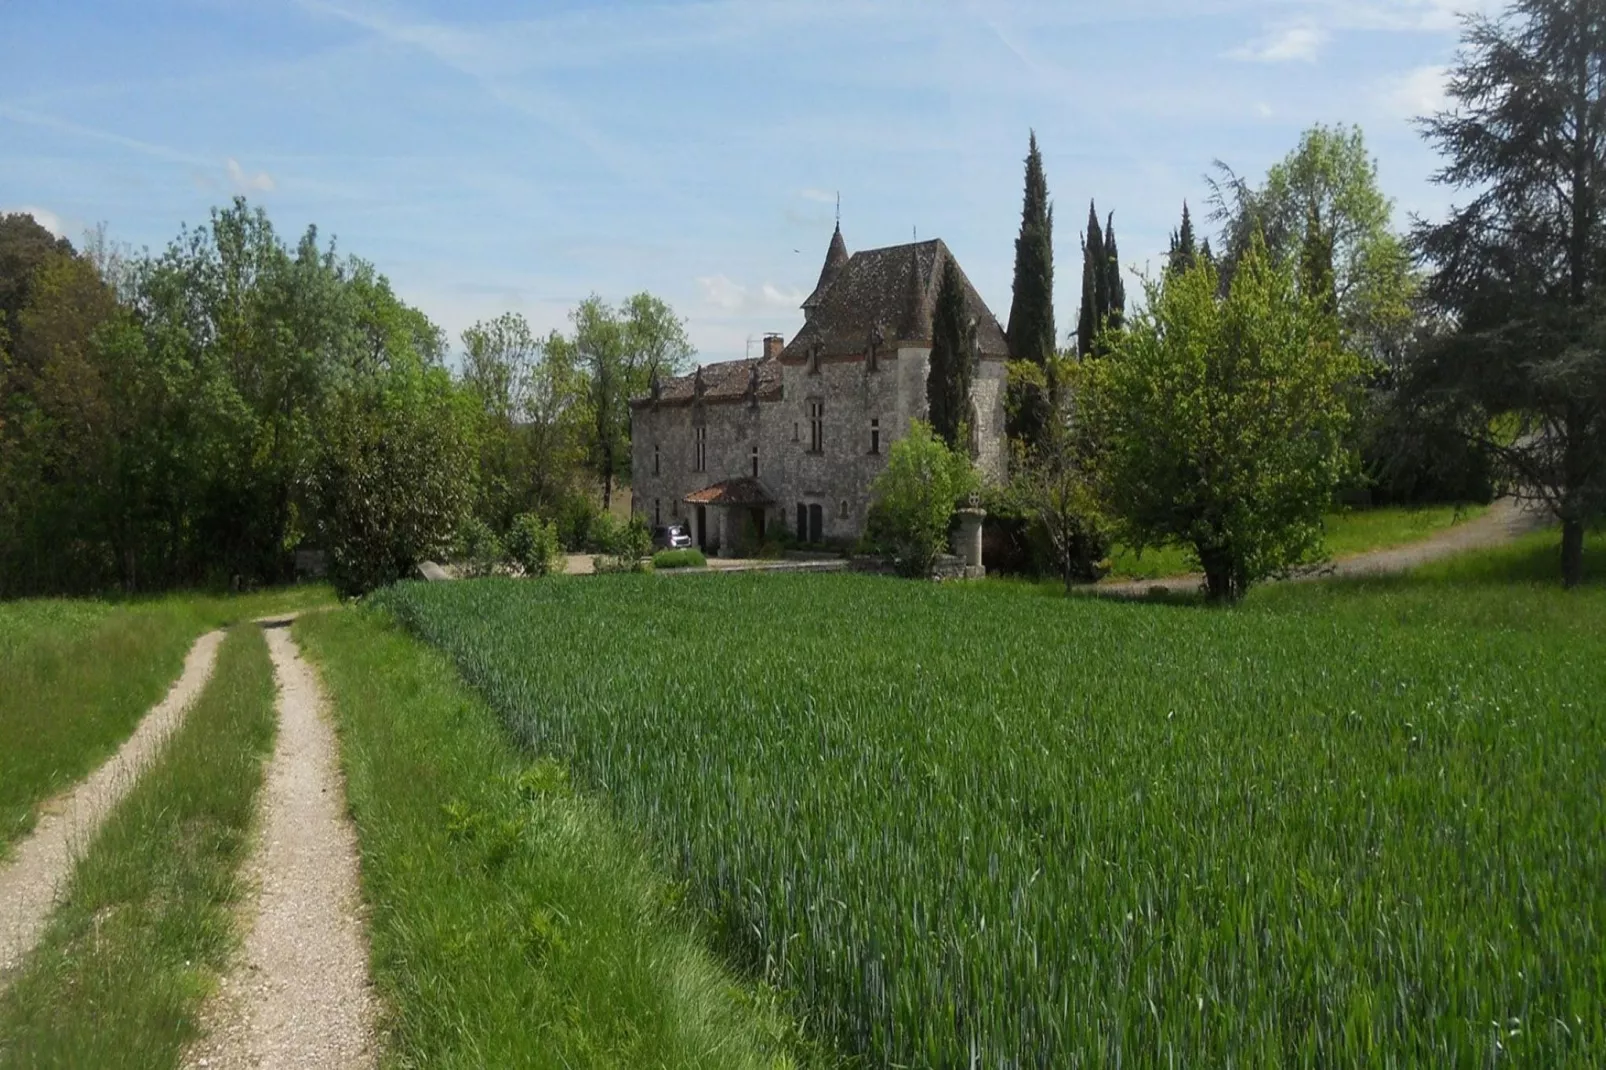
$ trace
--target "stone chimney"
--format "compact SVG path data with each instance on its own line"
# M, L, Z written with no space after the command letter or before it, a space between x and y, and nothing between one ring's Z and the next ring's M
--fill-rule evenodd
M772 333L764 335L763 344L763 359L770 360L778 358L784 348L784 339L782 335Z

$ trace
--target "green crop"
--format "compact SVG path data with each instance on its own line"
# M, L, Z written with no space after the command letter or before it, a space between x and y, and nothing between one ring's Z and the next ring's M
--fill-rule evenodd
M526 746L567 761L576 779L636 823L712 919L724 950L786 991L819 1035L874 1065L950 1067L1436 1065L1599 1065L1606 1057L1606 745L1606 593L1422 586L1278 592L1234 612L1046 598L1012 587L921 585L848 574L406 585L382 597L413 629L448 652Z

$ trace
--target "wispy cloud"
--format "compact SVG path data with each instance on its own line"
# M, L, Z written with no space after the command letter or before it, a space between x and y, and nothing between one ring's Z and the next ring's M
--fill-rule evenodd
M40 128L114 145L156 158L192 166L212 167L215 163L198 155L184 152L161 145L82 125L50 115L6 104L0 102L0 118Z
M809 188L800 191L800 195L803 199L824 204L835 204L837 195L835 193Z
M1314 62L1328 38L1327 30L1311 25L1299 25L1285 28L1231 50L1226 54L1228 58L1242 61L1266 63Z
M1446 87L1448 69L1441 65L1430 65L1417 68L1404 74L1384 80L1375 94L1383 109L1392 117L1408 119L1431 115L1444 109L1448 103Z
M67 228L61 218L56 212L34 205L24 205L14 207L0 208L0 216L15 214L31 215L34 221L57 238L68 237Z
M740 284L722 273L696 279L704 300L709 305L729 314L795 310L806 297L802 292L787 290L767 282L755 287Z
M235 158L231 157L226 160L226 168L230 182L235 192L243 194L253 192L272 192L275 188L275 180L264 170L253 175L246 172Z

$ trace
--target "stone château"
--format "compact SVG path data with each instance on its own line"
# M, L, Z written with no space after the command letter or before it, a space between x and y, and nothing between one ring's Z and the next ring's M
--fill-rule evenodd
M1001 480L1005 470L1004 405L1007 347L1004 331L940 239L849 253L838 224L814 292L802 303L805 323L788 344L778 335L766 336L761 357L703 365L694 374L652 383L648 396L632 399L632 481L634 509L654 524L686 522L695 544L725 556L785 529L804 542L856 539L866 527L872 481L885 465L890 445L927 414L926 384L936 299L944 268L958 271L975 340L970 449L983 474Z

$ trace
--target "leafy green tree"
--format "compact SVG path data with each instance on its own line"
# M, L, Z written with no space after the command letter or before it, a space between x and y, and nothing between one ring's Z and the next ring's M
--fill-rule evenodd
M530 506L533 492L525 420L540 347L522 316L508 313L489 321L476 323L462 333L463 360L461 382L480 403L482 422L479 438L481 445L478 516L497 530L506 530L517 513Z
M933 343L929 358L927 381L927 399L931 426L951 449L962 449L969 419L974 362L975 327L967 313L965 299L957 268L950 262L945 262L933 316Z
M46 261L75 254L72 245L64 238L57 238L27 213L0 214L0 353L4 353L3 336L8 335L14 337L17 331L17 317L28 304L32 281L36 272Z
M1511 491L1541 501L1562 524L1562 581L1570 588L1582 582L1584 528L1606 508L1606 288L1606 223L1606 86L1599 71L1606 52L1606 8L1585 0L1517 0L1503 18L1471 17L1447 88L1456 108L1424 121L1425 133L1448 159L1437 180L1472 197L1440 224L1420 224L1415 238L1434 270L1427 293L1452 327L1409 371L1406 390L1416 396L1449 395L1472 403L1485 417L1475 425L1478 438L1495 458Z
M878 474L871 488L876 529L886 538L903 574L915 577L928 576L938 555L946 549L955 505L980 486L968 456L949 447L926 422L913 421L907 434L892 444L886 467Z
M1112 212L1107 218L1104 234L1104 256L1101 266L1105 276L1105 282L1103 287L1106 303L1102 310L1101 330L1119 331L1125 323L1126 296Z
M1055 356L1056 336L1053 302L1052 206L1050 202L1040 152L1033 131L1025 164L1025 187L1020 231L1016 241L1012 303L1008 323L1008 344L1012 361L1023 362L1048 370ZM1050 397L1028 399L1014 410L1008 431L1011 438L1033 443L1040 437ZM1043 374L1041 390L1051 392L1053 384L1049 374Z
M630 475L630 398L646 394L652 375L679 375L689 367L694 350L685 332L685 325L662 300L642 292L628 299L622 309L615 309L593 294L570 313L573 335L566 337L555 332L546 342L547 358L558 368L578 368L585 381L585 450L590 468L601 483L604 510L610 509L615 482Z
M1359 127L1315 125L1302 135L1299 145L1268 172L1263 186L1255 187L1218 162L1218 177L1211 180L1212 219L1222 224L1228 245L1219 268L1225 290L1257 231L1274 261L1296 265L1303 286L1327 287L1346 345L1383 366L1398 366L1415 319L1412 304L1419 288L1405 240L1392 229L1392 203L1379 188L1376 166Z
M1274 262L1260 241L1253 241L1225 298L1213 268L1205 264L1148 287L1146 306L1127 330L1112 337L1110 357L1091 369L1087 414L1101 450L1099 484L1125 542L1138 549L1174 541L1190 547L1205 572L1207 595L1215 602L1237 601L1253 582L1298 563L1319 551L1323 513L1352 462L1344 440L1351 416L1346 393L1360 371L1360 362L1335 342L1330 321L1299 289L1293 271Z
M1030 519L1033 537L1069 591L1075 583L1096 580L1097 563L1108 552L1107 526L1095 477L1097 449L1085 425L1072 419L1093 365L1070 364L1060 372L1061 392L1058 405L1035 446L1017 445L1007 493L1011 511Z
M409 576L419 561L445 554L472 506L474 489L476 399L456 387L445 370L403 353L392 355L385 370L346 383L332 395L323 413L320 447L311 479L318 519L318 535L329 555L331 581L345 595L360 595Z

